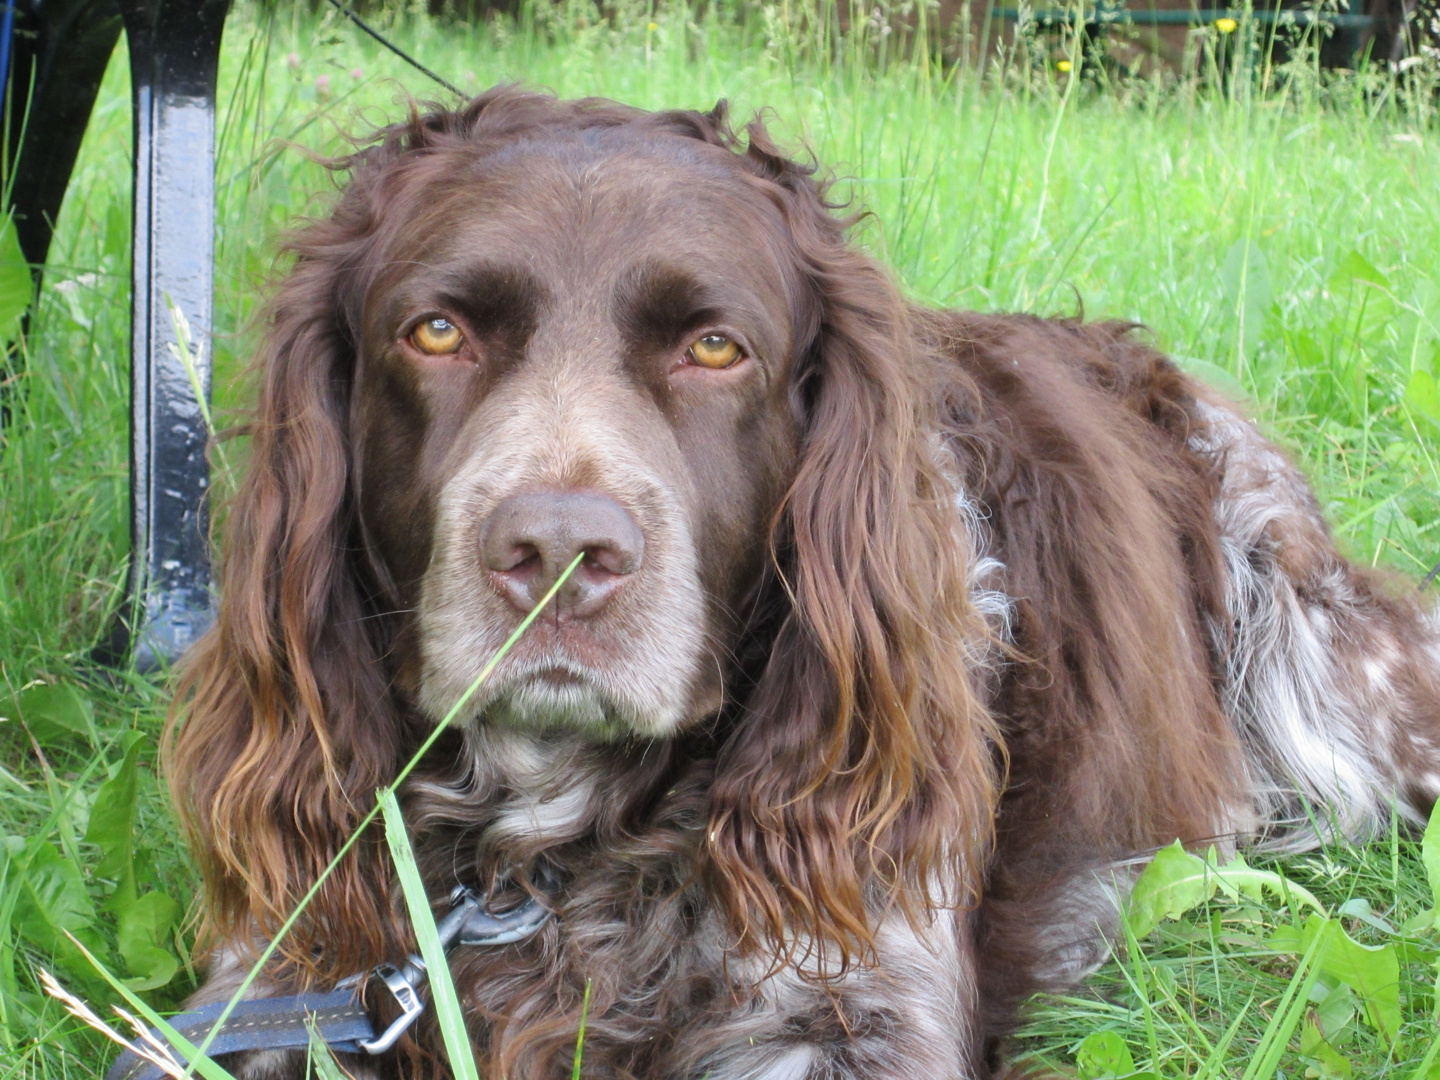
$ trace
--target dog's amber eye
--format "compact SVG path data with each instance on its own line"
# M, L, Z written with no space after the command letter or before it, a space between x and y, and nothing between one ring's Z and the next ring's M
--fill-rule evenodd
M739 345L724 335L718 334L709 334L693 342L688 351L688 355L692 361L700 366L711 369L722 369L730 366L736 362L741 352Z
M460 329L445 318L437 317L422 322L411 332L410 339L414 346L422 352L432 355L442 355L456 352L462 344L463 338Z

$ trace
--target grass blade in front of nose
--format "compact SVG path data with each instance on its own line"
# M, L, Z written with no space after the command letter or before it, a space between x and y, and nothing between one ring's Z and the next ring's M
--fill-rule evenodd
M380 789L377 800L384 817L386 838L402 889L411 921L427 970L431 999L455 1080L479 1080L460 1004L423 882L420 875L401 810L392 787Z
M266 946L217 1019L197 1050L201 1055L205 1054L236 1005L241 1001L275 951L335 869L380 812L379 800L364 817ZM471 698L544 609L550 604L584 557L583 551L573 559L540 601L527 614L396 776L391 787L399 787ZM193 1064L186 1072L187 1077L193 1074Z

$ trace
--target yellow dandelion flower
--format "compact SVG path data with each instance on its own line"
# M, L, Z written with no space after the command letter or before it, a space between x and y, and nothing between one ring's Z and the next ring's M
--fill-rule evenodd
M1068 60L1060 60L1057 64L1058 70L1063 73L1067 73L1072 70L1072 62Z
M647 30L651 32L658 31L659 27L657 22L652 21L647 24Z
M1226 17L1215 20L1215 26L1218 31L1223 34L1229 34L1233 32L1238 28L1237 20Z

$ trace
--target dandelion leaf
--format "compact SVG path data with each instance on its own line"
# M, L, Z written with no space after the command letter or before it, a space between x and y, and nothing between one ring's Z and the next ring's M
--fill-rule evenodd
M1251 867L1238 854L1231 862L1217 867L1215 852L1212 847L1207 853L1206 864L1216 876L1219 889L1234 901L1242 897L1263 903L1265 891L1269 892L1282 901L1291 905L1302 904L1323 915L1326 909L1313 894L1278 873Z
M1247 401L1250 395L1241 382L1230 372L1217 364L1198 358L1182 356L1176 356L1176 361L1189 374L1198 378L1236 403Z
M1135 1069L1131 1053L1121 1037L1113 1031L1094 1031L1084 1039L1076 1053L1076 1062L1082 1080L1110 1080L1114 1077L1131 1075Z
M0 332L11 334L17 321L22 317L32 301L33 283L30 268L25 259L20 247L13 217L7 217L0 229Z
M180 914L180 907L171 897L157 890L127 901L118 911L117 947L133 978L126 983L134 990L151 990L168 984L178 971L180 960L165 946Z
M27 688L14 695L11 706L18 718L24 721L38 740L43 744L75 735L91 737L93 733L93 710L89 701L72 684L38 684Z
M1350 1062L1331 1045L1312 1019L1307 1021L1301 1031L1300 1054L1312 1068L1306 1075L1313 1075L1323 1080L1353 1080L1353 1068Z
M133 890L134 836L134 823L137 789L138 753L144 741L143 733L131 731L124 737L122 757L112 776L100 787L92 807L84 840L101 848L101 858L93 870L98 876L117 879L120 891Z
M1237 322L1243 320L1245 341L1252 344L1260 338L1272 301L1271 278L1267 260L1258 245L1252 239L1246 238L1235 242L1227 252L1221 271L1221 283L1227 303Z
M1332 292L1339 293L1350 287L1357 282L1389 289L1390 283L1384 274L1380 271L1356 249L1352 249L1340 263L1330 277L1328 285Z
M1138 938L1147 935L1165 918L1175 919L1210 899L1220 890L1231 902L1243 899L1261 901L1266 890L1291 903L1298 901L1323 914L1325 909L1313 895L1274 872L1250 867L1240 856L1220 867L1213 847L1203 857L1187 852L1178 840L1159 852L1137 881L1131 895L1127 912L1132 930Z
M71 934L93 952L104 954L107 950L95 926L96 912L87 891L81 869L47 840L30 844L31 852L14 910L13 923L25 939L65 961L69 967L85 970L83 963L77 965L78 954L74 954L66 934Z
M1132 891L1128 907L1130 925L1137 938L1146 936L1165 918L1177 919L1183 914L1209 899L1217 887L1214 876L1202 859L1186 851L1178 840L1169 846L1160 850L1138 879Z
M1413 415L1440 427L1440 382L1429 372L1418 368L1410 374L1404 394L1404 402Z
M1422 839L1421 848L1422 860L1432 895L1433 909L1433 925L1440 930L1440 802L1437 802L1432 811Z
M1359 1002L1366 1023L1392 1045L1400 1032L1401 1016L1399 993L1399 954L1393 943L1376 946L1363 945L1349 936L1338 920L1311 914L1298 932L1292 927L1279 927L1268 942L1278 952L1307 953L1319 936L1324 935L1313 961L1323 979L1349 988Z

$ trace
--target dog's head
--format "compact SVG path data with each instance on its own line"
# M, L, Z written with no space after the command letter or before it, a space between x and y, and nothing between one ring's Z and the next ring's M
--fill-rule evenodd
M987 722L970 689L971 646L984 631L967 602L967 547L936 433L942 371L885 272L849 246L812 170L782 156L756 123L741 145L719 111L654 113L500 89L457 111L414 116L344 163L352 177L332 215L297 234L296 264L273 301L249 471L228 515L220 619L189 665L190 708L172 751L177 793L207 878L209 914L224 939L271 930L340 846L414 737L447 714L527 613L575 559L573 576L456 718L459 726L562 730L599 744L669 739L724 714L701 859L742 943L810 941L864 952L876 904L889 897L917 910L984 844L992 789ZM287 950L300 964L352 971L385 955L383 868L362 847L322 892ZM750 672L735 671L741 649L764 658Z
M666 736L718 710L724 661L737 630L735 616L760 569L771 516L793 475L801 427L790 393L798 337L812 337L819 311L798 264L783 208L691 117L629 117L613 108L563 112L533 99L522 106L541 115L518 128L504 100L450 121L460 138L433 134L385 172L393 201L377 212L344 315L356 351L350 406L359 525L391 609L406 612L396 658L403 688L433 721L442 718L567 565L582 558L545 618L538 620L466 708L463 720L537 727L575 726L602 738Z

